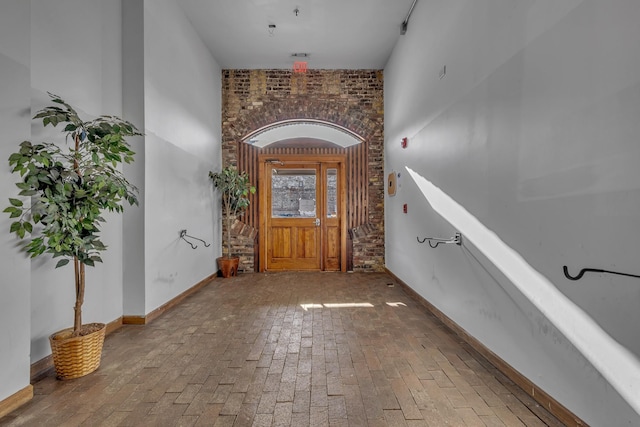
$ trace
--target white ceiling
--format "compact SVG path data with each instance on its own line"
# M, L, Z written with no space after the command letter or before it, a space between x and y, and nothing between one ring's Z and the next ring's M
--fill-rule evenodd
M401 32L401 25L410 10L413 0L178 0L185 13L212 53L219 65L224 69L291 69L295 60L307 61L309 69L383 69ZM297 59L290 55L294 53L309 53L310 57ZM270 35L269 25L275 26ZM294 12L295 8L299 10L298 16Z

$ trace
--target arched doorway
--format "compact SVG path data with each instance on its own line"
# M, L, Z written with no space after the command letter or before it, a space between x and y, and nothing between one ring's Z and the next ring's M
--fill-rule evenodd
M255 198L254 210L244 220L256 229L255 265L258 271L307 270L326 271L348 271L352 265L350 238L347 230L356 221L355 216L366 212L366 151L364 138L334 123L318 120L303 119L281 121L256 130L246 135L238 145L238 165L248 171L258 189Z

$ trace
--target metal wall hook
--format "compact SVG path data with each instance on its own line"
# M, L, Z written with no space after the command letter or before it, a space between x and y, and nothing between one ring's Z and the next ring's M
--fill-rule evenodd
M625 276L629 277L640 278L640 276L636 275L618 272L608 270L588 268L584 268L575 276L571 276L568 271L568 267L563 265L563 271L566 278L570 280L576 281L582 278L585 273L588 272L606 273Z
M457 232L451 239L447 239L428 237L421 239L417 236L417 241L421 244L428 241L430 247L437 248L441 244L456 244L460 246L462 243L461 237L461 233ZM435 241L435 245L431 244Z
M196 249L198 246L193 244L193 243L186 239L185 237L200 241L207 247L211 246L211 244L205 243L207 242L203 240L187 234L186 235L187 231L186 229L180 231L180 238L182 239L189 244L192 248L192 249Z

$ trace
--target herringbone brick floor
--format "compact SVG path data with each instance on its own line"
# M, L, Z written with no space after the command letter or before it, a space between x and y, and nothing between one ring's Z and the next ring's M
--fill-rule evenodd
M36 383L34 400L0 420L1 426L446 426L557 426L562 425L404 293L387 274L283 273L279 274L245 274L229 279L216 279L147 326L124 326L106 338L102 365L97 372L78 380L58 381L51 375Z

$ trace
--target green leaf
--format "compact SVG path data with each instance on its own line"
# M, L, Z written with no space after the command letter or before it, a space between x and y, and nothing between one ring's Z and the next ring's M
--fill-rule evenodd
M23 206L23 202L21 200L13 198L9 198L10 204L17 207L21 207Z
M62 259L58 261L55 267L56 268L58 268L67 265L69 263L69 259Z

